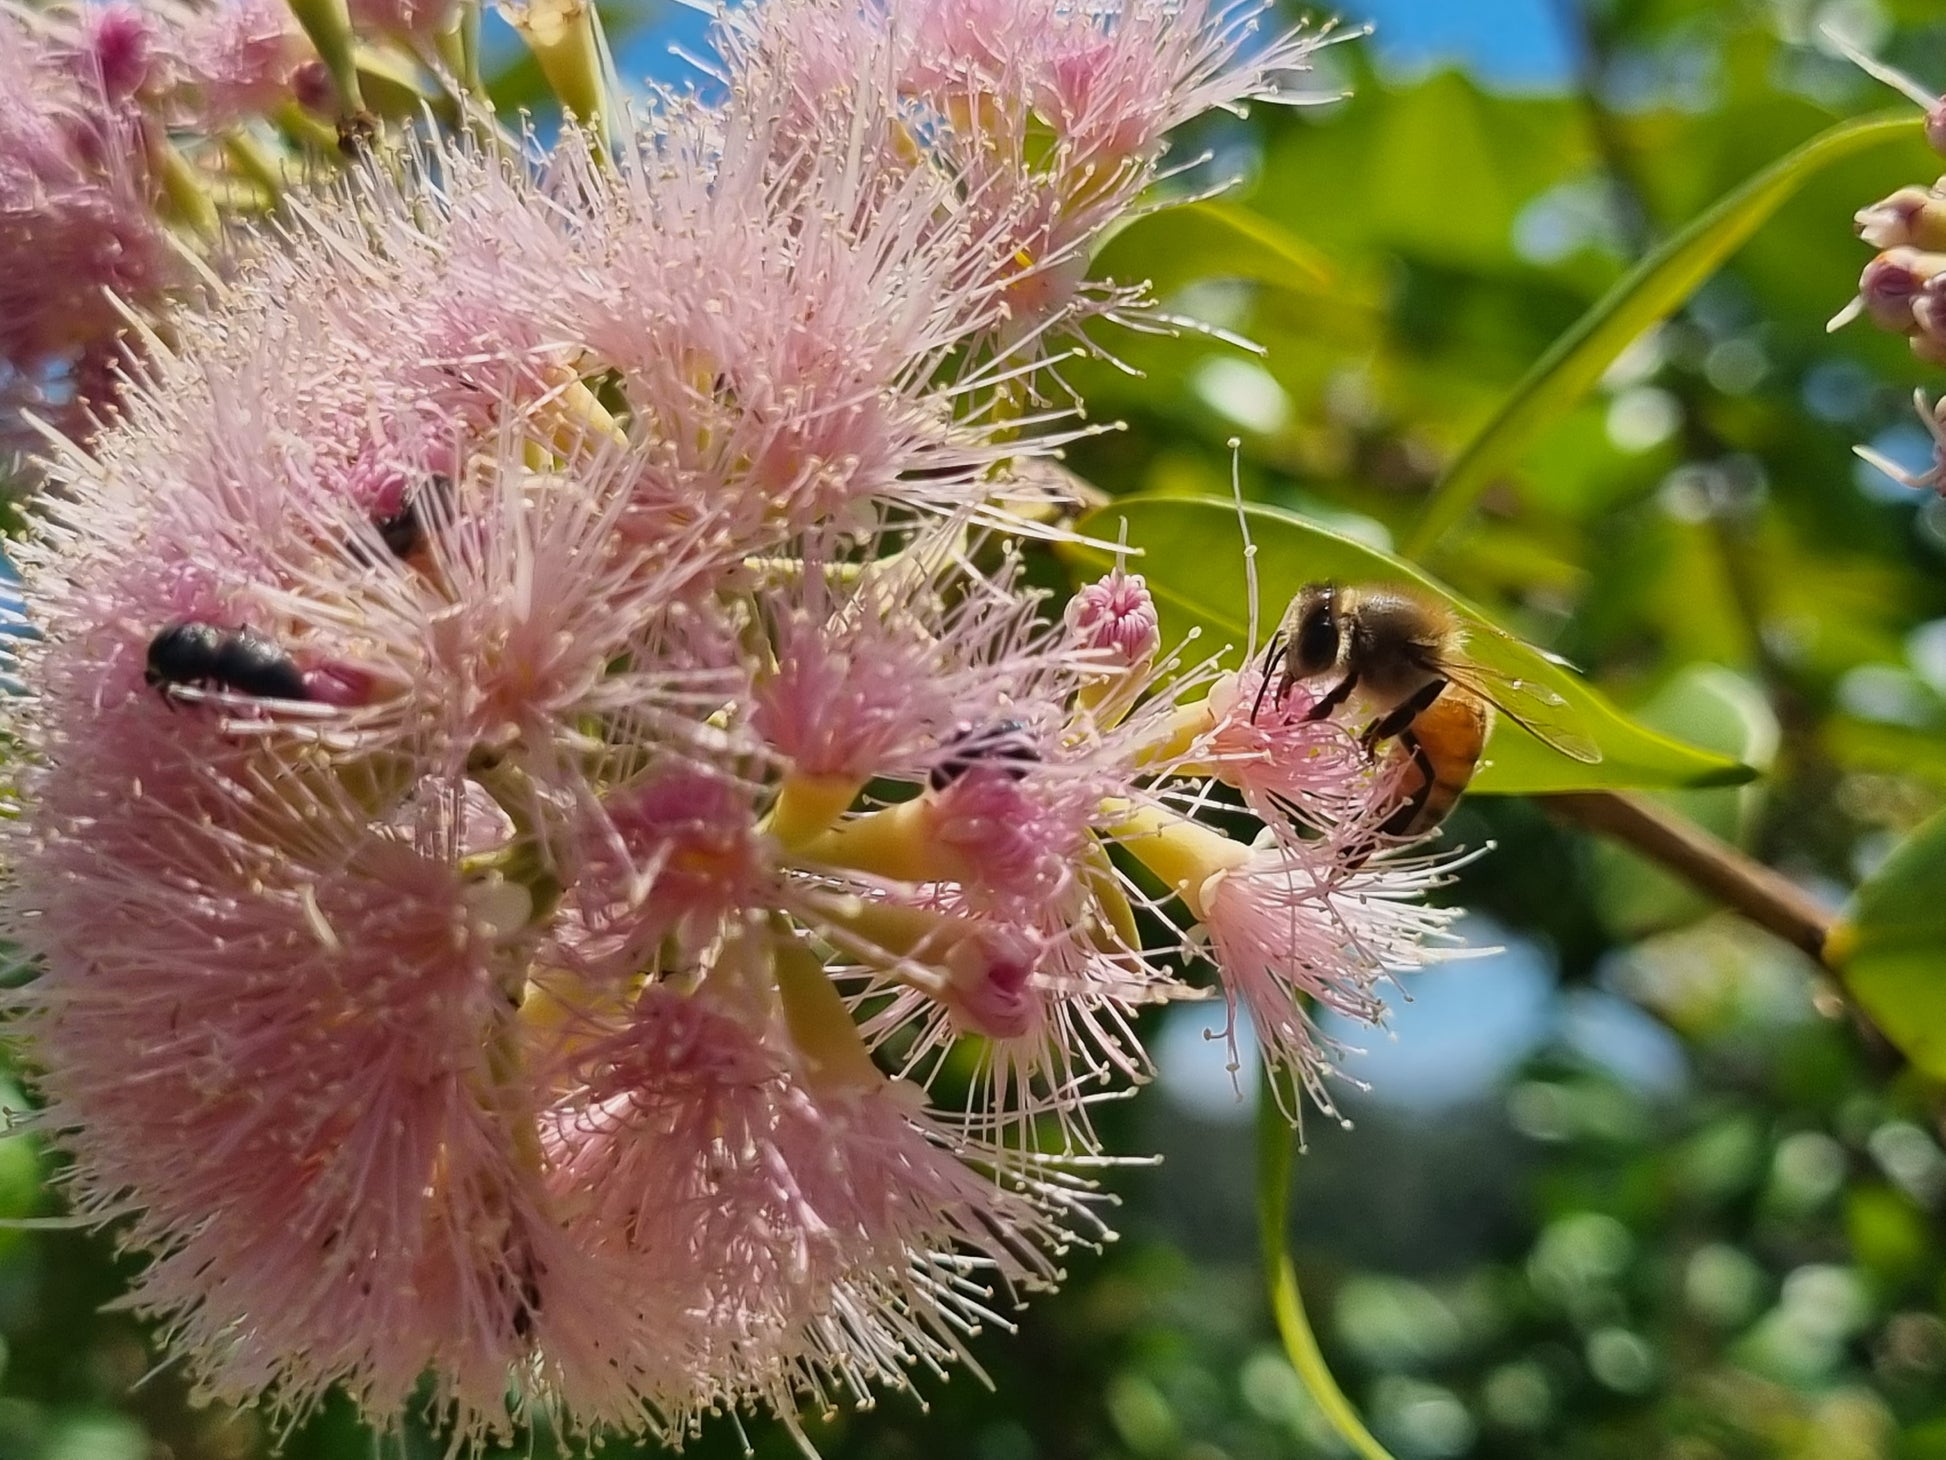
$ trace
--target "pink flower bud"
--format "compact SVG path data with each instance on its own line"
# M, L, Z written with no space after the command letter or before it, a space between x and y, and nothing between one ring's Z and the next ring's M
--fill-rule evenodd
M1160 645L1159 617L1142 575L1125 574L1119 569L1077 591L1064 611L1067 627L1078 648L1098 652L1106 662L1119 667L1135 665L1153 656Z
M335 116L339 109L336 88L323 61L312 59L299 64L291 74L290 82L293 95L297 102L308 111L323 116Z
M1011 930L990 926L957 941L943 960L949 977L948 1003L964 1030L997 1039L1013 1039L1028 1035L1040 1020L1039 999L1030 985L1041 951L1035 941Z
M1900 246L1886 250L1868 263L1861 275L1858 296L1866 313L1881 327L1903 332L1914 327L1913 304L1925 282L1946 267L1946 254L1930 253L1912 247Z
M1856 213L1854 217L1856 231L1865 242L1876 248L1885 249L1906 245L1935 250L1946 249L1946 199L1936 189L1908 186Z
M118 5L89 13L86 22L89 59L93 66L93 73L107 99L117 102L126 101L141 89L148 79L152 46L152 26L147 18L133 9Z

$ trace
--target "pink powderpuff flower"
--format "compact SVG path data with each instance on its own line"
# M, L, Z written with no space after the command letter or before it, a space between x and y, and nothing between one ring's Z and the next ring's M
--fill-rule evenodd
M961 1122L1001 1154L1034 1150L1091 1157L1102 1150L1092 1122L1092 1106L1150 1078L1151 1067L1132 1022L1140 1008L1184 996L1185 988L1152 965L1084 895L1066 898L1074 922L1046 930L982 926L981 936L957 940L939 963L918 978L895 965L890 974L866 966L853 995L868 1042L901 1050L900 1075L930 1086L967 1035L976 1037L971 1060L959 1075L968 1082Z
M881 554L862 569L849 570L813 547L798 580L759 596L776 648L775 663L752 687L752 727L799 775L858 782L876 775L925 777L965 728L1006 720L1007 692L1060 653L1059 646L1035 619L1036 602L1015 592L1012 567L989 578L966 570L954 545L964 526L948 523L913 533L895 553L889 536L880 542Z
M98 84L103 99L115 105L128 102L149 83L155 39L152 19L126 5L111 5L87 10L80 18L81 37L71 64L81 80Z
M930 0L922 6L902 88L934 107L949 128L944 146L967 171L979 196L1018 217L1011 256L1029 267L1009 290L1009 302L1027 318L1049 320L1079 306L1088 255L1109 223L1125 215L1159 175L1167 134L1182 122L1215 108L1237 108L1248 100L1301 101L1287 81L1327 37L1294 30L1260 43L1255 36L1266 6L1133 0L1079 7L1056 0ZM1108 295L1087 308L1129 307L1131 297Z
M403 1406L429 1365L441 1374L441 1397L469 1416L502 1412L507 1369L527 1348L521 1316L540 1193L511 1136L490 1051L506 1025L508 953L519 927L518 900L458 874L451 801L434 785L376 824L327 765L276 773L193 711L173 714L145 687L89 716L86 698L101 694L87 645L68 640L41 655L42 700L27 710L46 761L22 776L36 809L31 828L9 821L9 925L47 970L17 1001L18 1032L45 1063L43 1124L75 1154L69 1200L85 1220L122 1220L124 1242L152 1252L129 1301L164 1323L211 1395L241 1404L272 1388L292 1413L303 1413L337 1382L379 1413Z
M1117 1084L1140 1083L1149 1070L1131 1022L1136 1008L1180 995L1181 987L1144 956L1128 889L1100 843L1115 797L1125 792L1139 758L1171 713L1164 696L1105 733L1085 709L1060 730L1041 727L1092 682L1080 668L1096 656L1069 643L1072 660L1050 659L1014 685L1004 720L975 723L941 744L921 796L848 820L803 850L806 857L881 879L879 895L894 904L874 903L862 929L883 950L857 998L873 1011L865 1028L874 1042L898 1042L902 1074L929 1081L962 1035L979 1035L964 1117L999 1145L1022 1145L1035 1123L1048 1116L1068 1152L1097 1150L1088 1108Z
M0 358L23 378L59 371L90 351L103 351L123 323L108 294L139 304L153 302L175 275L163 227L156 215L148 157L149 139L140 119L103 88L130 84L141 72L140 44L118 46L113 80L78 77L54 61L58 42L11 15L0 16Z
M1316 701L1315 687L1295 682L1282 694L1259 656L1242 673L1224 676L1211 687L1206 703L1213 722L1196 747L1194 757L1219 779L1238 789L1261 819L1272 825L1289 817L1314 830L1358 819L1384 800L1368 758L1354 735L1334 718L1313 719L1309 715Z
M50 43L85 94L95 94L114 105L137 104L169 127L215 131L289 98L292 73L308 53L289 10L274 0L225 0L213 5L181 5L153 0L142 6L119 4L58 7L46 14Z
M708 1412L852 1397L962 1356L961 1335L1054 1278L1065 1246L1100 1230L1074 1169L1096 1160L1089 1108L1145 1077L1134 1011L1183 992L1172 971L1188 940L1142 941L1186 907L1277 1058L1319 1085L1329 1055L1304 1021L1310 996L1374 1018L1380 969L1422 960L1443 916L1409 904L1433 876L1355 839L1366 769L1312 757L1296 694L1249 732L1235 722L1244 687L1165 655L1140 581L1112 574L1063 622L1024 581L1013 539L1056 532L1016 510L1057 494L1034 471L1070 426L1037 400L1041 336L1069 307L1021 320L1022 230L1068 208L1065 267L1152 176L1171 106L1250 92L1253 61L1213 60L1200 8L1157 81L1114 59L1122 39L1176 13L1015 7L1050 36L1012 36L953 97L897 87L915 33L871 6L873 44L820 52L826 108L765 83L790 57L763 37L822 7L784 0L730 21L724 103L665 97L655 135L513 160L442 142L290 206L276 233L242 234L200 303L143 345L113 424L58 459L66 489L18 552L43 637L25 649L18 815L0 819L4 926L45 970L18 1000L20 1034L46 1075L47 1129L74 1153L76 1208L151 1256L137 1296L213 1394L306 1409L333 1383L385 1424L426 1374L461 1450L535 1415L681 1438ZM1005 83L994 121L1060 118L1067 150L1139 148L1109 189L969 140L977 88ZM99 72L142 108L173 86L168 26L98 30ZM1177 815L1209 767L1233 767L1274 834L1255 850ZM948 1115L926 1089L974 1039L978 1100ZM1165 864L1168 897L1144 896L1110 843Z
M1444 882L1445 868L1433 860L1347 860L1340 845L1266 835L1265 842L1234 866L1215 870L1188 900L1200 918L1233 1017L1227 1033L1234 1061L1239 1053L1235 1010L1246 1009L1265 1063L1293 1074L1325 1114L1337 1113L1326 1080L1336 1074L1342 1047L1319 1029L1311 1006L1321 1006L1356 1022L1378 1027L1386 1014L1380 984L1429 961L1428 943L1436 942L1456 914L1424 905L1423 894Z
M165 41L172 65L169 94L157 99L160 112L173 124L211 132L266 113L292 97L295 73L310 53L296 27L288 7L277 0L224 0L218 4L190 8L176 16Z
M858 913L825 917L826 934L856 964L839 972L853 985L849 997L868 1043L899 1050L897 1074L929 1087L965 1036L976 1036L962 1127L992 1145L996 1160L1011 1168L1032 1151L1091 1156L1100 1150L1090 1119L1090 1106L1113 1095L1117 1080L1140 1081L1149 1068L1130 1025L1134 1008L1179 994L1179 987L1124 944L1119 959L1108 954L1080 896L1066 900L1076 921L1047 932L970 913L947 890L887 887Z
M782 898L768 886L781 875L773 852L758 831L753 786L679 763L652 768L640 780L608 790L586 818L571 896L580 931L563 938L561 959L579 971L625 978L660 961L665 940L674 940L677 963L701 958L723 923L744 908L778 905Z
M925 1117L917 1092L886 1081L866 1064L842 1079L797 1068L760 1023L753 1025L704 991L686 997L663 987L646 991L625 1025L577 1053L583 1115L552 1128L556 1177L578 1244L628 1259L615 1263L656 1302L674 1302L706 1363L711 1388L668 1406L676 1416L758 1400L787 1415L805 1391L827 1402L875 1384L903 1387L910 1365L937 1366L961 1354L960 1333L991 1316L990 1284L1039 1286L1055 1275L1047 1253L1066 1241L1057 1222L1075 1209L1072 1195L1044 1182L998 1182L968 1166L963 1141ZM638 1304L632 1288L617 1295L624 1312Z
M749 552L822 520L868 528L874 499L956 515L986 501L995 468L1042 453L1056 443L1037 431L1001 440L1006 424L972 407L995 393L1007 372L969 348L997 329L1005 308L985 262L992 242L969 215L950 176L915 170L888 180L831 137L813 151L785 142L782 100L769 103L726 135L673 99L664 129L625 159L619 183L594 174L587 185L601 196L585 240L592 267L566 274L557 286L593 359L621 374L664 496L658 509L679 516L707 492L737 545ZM860 71L854 105L897 107L880 80Z

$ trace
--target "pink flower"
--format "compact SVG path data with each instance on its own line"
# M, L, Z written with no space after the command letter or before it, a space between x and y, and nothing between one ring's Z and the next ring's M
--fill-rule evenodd
M402 1405L429 1363L443 1371L450 1396L469 1409L498 1408L507 1364L525 1348L518 1321L525 1236L537 1193L494 1106L489 1051L507 1017L505 900L460 878L449 851L453 809L434 787L376 826L328 772L266 780L259 759L144 694L83 731L50 725L43 741L60 766L36 786L39 856L18 866L8 916L51 970L23 999L24 1033L48 1061L46 1122L78 1156L72 1200L84 1216L127 1218L126 1240L156 1252L136 1283L134 1302L169 1323L213 1394L243 1403L271 1384L300 1409L341 1379L378 1411Z
M584 1250L613 1255L633 1286L615 1295L620 1311L672 1311L679 1342L693 1345L710 1388L669 1408L678 1416L757 1398L788 1412L800 1388L860 1390L868 1383L898 1384L915 1361L935 1367L957 1355L956 1331L986 1316L983 1300L957 1278L970 1251L1005 1284L1045 1284L1054 1272L1039 1247L1061 1239L1053 1218L1067 1203L1050 1187L1009 1188L969 1169L953 1137L922 1114L915 1094L870 1075L863 1083L808 1080L763 1035L707 995L645 994L626 1025L576 1057L586 1115L553 1128L557 1183L574 1213L569 1229Z
M65 492L19 552L42 637L24 647L17 814L0 819L6 931L41 964L14 1024L44 1081L47 1130L73 1154L76 1207L150 1256L135 1297L213 1394L306 1407L334 1383L385 1424L426 1374L462 1449L533 1413L679 1438L720 1409L862 1396L959 1357L965 1332L1054 1277L1073 1234L1099 1232L1077 1165L1103 1160L1090 1111L1146 1077L1135 1012L1182 993L1180 961L1213 949L1225 987L1319 1094L1328 1056L1305 1021L1306 997L1375 1018L1380 970L1422 960L1444 917L1413 905L1431 871L1372 851L1361 815L1383 788L1292 696L1246 717L1251 685L1165 654L1142 581L1116 572L1061 613L1025 581L1019 539L1061 535L1036 508L1064 490L1037 462L1071 433L1041 341L1103 301L1075 295L1090 247L1156 175L1165 130L1197 108L1266 92L1298 40L1245 57L1235 15L1138 2L1112 12L994 0L991 44L874 9L782 0L726 19L724 100L663 97L652 133L523 160L433 141L238 239L200 301L147 343L112 423L58 456ZM190 83L188 15L91 30L100 96L77 108L28 90L0 96L0 133L27 139L0 167L0 223L39 187L82 216L159 116L216 116L220 86ZM1255 850L1175 808L1206 809L1211 771L1238 784L1272 836ZM13 343L56 370L97 358L98 338L23 321ZM242 5L218 12L272 78L282 21ZM845 44L817 43L807 20L843 12ZM972 1102L947 1109L948 1076L972 1068Z
M588 817L572 894L581 930L564 940L563 957L575 967L610 970L622 979L655 962L664 940L673 938L692 958L701 956L724 920L740 909L778 900L766 885L776 873L757 832L752 787L679 765L651 771L637 783L611 790Z
M1380 1025L1386 1008L1378 993L1380 983L1427 961L1426 944L1443 931L1453 914L1417 901L1443 878L1436 864L1371 860L1350 867L1329 843L1283 841L1258 849L1242 864L1214 872L1194 895L1233 1016L1229 1034L1233 1059L1238 1051L1234 1009L1245 1007L1266 1062L1296 1075L1322 1111L1336 1113L1325 1080L1337 1072L1338 1046L1320 1032L1307 1004L1319 1005L1363 1024Z
M1370 765L1355 737L1334 719L1310 719L1315 691L1297 682L1284 694L1267 691L1261 658L1237 675L1225 676L1211 688L1207 702L1215 723L1201 743L1201 753L1215 776L1240 790L1260 816L1273 823L1289 816L1314 829L1358 818L1378 799Z
M1251 39L1266 8L1256 4L1165 3L1161 0L1119 0L1106 6L1078 7L1051 0L983 0L976 5L930 0L924 4L905 86L935 107L950 126L945 146L974 178L998 217L1015 209L1014 254L1031 266L1009 291L1010 304L1031 318L1050 319L1077 306L1088 253L1110 221L1124 214L1158 175L1167 133L1194 115L1250 100L1291 101L1285 75L1301 69L1321 38L1291 31L1260 46ZM1093 307L1109 308L1133 302L1111 295Z
M801 774L863 780L874 775L917 775L951 757L955 736L1008 719L1007 693L1060 656L1061 649L1033 618L1034 602L1014 594L1010 571L995 580L952 572L966 590L951 603L940 590L946 574L927 571L926 559L943 554L949 535L916 537L901 556L883 558L845 584L839 569L824 570L822 553L807 559L801 582L762 596L776 646L775 665L754 684L753 728Z
M0 356L16 371L29 375L73 361L85 352L103 350L122 322L106 296L111 292L139 303L153 300L174 274L161 224L155 215L146 130L109 90L138 82L143 66L141 37L125 25L111 25L104 61L115 74L81 77L55 63L54 46L8 15L0 18Z
M76 68L84 82L96 82L105 101L120 104L132 99L148 82L154 38L151 22L141 13L125 5L110 5L87 11L81 17L83 44Z

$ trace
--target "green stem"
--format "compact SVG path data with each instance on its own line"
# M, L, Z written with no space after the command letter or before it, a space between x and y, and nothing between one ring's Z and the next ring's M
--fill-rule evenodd
M1352 1403L1339 1388L1322 1355L1304 1309L1285 1237L1294 1136L1281 1111L1300 1096L1287 1088L1281 1101L1275 1083L1280 1077L1266 1069L1260 1091L1257 1120L1258 1219L1268 1294L1288 1359L1319 1409L1351 1449L1366 1460L1393 1460L1387 1451L1367 1430Z
M561 864L549 831L536 814L541 802L524 772L509 762L499 761L491 765L473 765L468 768L469 777L492 797L515 827L515 838L495 856L494 869L508 881L525 888L532 900L530 927L544 924L557 910L564 890L556 868Z

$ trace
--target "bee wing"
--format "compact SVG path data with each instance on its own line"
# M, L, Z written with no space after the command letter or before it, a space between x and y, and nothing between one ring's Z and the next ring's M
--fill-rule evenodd
M1599 763L1604 755L1598 746L1570 722L1570 707L1561 695L1545 685L1504 674L1470 659L1462 663L1446 662L1440 672L1461 688L1491 703L1498 711L1523 730L1569 758L1585 764Z

